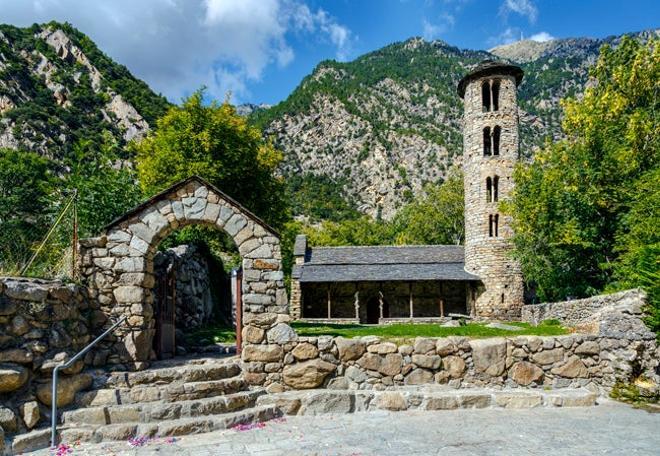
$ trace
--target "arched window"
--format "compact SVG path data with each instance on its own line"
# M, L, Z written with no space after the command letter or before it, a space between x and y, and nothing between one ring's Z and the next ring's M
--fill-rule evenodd
M489 203L493 201L493 194L492 181L491 177L487 177L486 182L486 199L487 203Z
M490 127L485 127L483 130L483 150L484 156L489 156L492 154L491 149L491 132Z
M500 81L498 80L494 80L491 85L491 87L492 103L493 111L498 111L499 107L499 99L500 85Z
M499 177L495 175L492 181L492 201L497 202L498 200L498 189Z
M488 112L491 110L490 85L489 81L484 81L482 84L482 112Z
M501 127L499 126L495 126L494 128L492 141L493 139L493 155L499 155L500 138L501 132Z
M494 234L493 227L493 214L489 215L489 237L493 237L493 232Z
M497 213L494 217L494 236L497 237L498 237L498 228L499 216Z

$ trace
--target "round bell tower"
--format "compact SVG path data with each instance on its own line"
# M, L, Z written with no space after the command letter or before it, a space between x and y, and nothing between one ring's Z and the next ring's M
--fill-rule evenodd
M468 297L471 312L477 316L507 319L518 318L524 301L524 288L520 266L511 256L512 246L510 240L512 233L510 217L503 215L499 209L499 203L508 197L513 187L513 171L519 155L517 88L523 77L522 68L501 62L484 61L459 82L458 93L464 100L464 120L463 135L464 147L463 160L465 199L465 270L481 278L481 284L471 290Z

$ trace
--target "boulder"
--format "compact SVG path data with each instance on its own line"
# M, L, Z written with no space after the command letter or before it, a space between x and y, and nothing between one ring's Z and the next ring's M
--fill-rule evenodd
M594 341L586 341L581 344L575 349L575 353L577 354L596 355L600 353L600 347L598 343Z
M469 343L472 350L472 355L475 371L478 373L484 373L491 376L499 376L503 374L505 369L507 341L503 338L492 338L488 339L472 340Z
M404 382L407 385L417 385L421 384L432 383L434 378L433 373L425 369L417 368L412 371L405 377Z
M0 406L0 427L4 429L7 433L15 433L18 428L17 422L17 418L14 412L9 408Z
M364 343L359 339L348 339L341 337L335 339L339 354L340 361L346 361L355 360L361 357L365 352L366 348Z
M291 342L296 341L298 337L294 329L285 323L278 323L272 328L267 332L267 337L268 343L273 344L283 344Z
M298 389L307 389L319 387L328 375L335 370L336 366L320 359L315 359L286 366L283 370L283 377L284 383L293 388Z
M293 349L292 353L295 359L299 361L302 361L318 357L318 349L313 344L307 343L300 343Z
M57 390L57 405L60 407L68 405L74 401L76 393L92 386L92 375L85 373L69 377L63 377L58 379ZM38 399L42 404L50 406L52 399L52 379L46 383L40 384L37 388L36 394Z
M282 360L283 354L283 350L281 346L276 344L268 344L266 345L246 345L242 352L242 357L243 361L277 362Z
M22 387L28 379L28 371L24 368L20 366L12 364L0 364L0 393L5 393L14 391Z
M514 364L509 371L509 377L518 384L524 386L530 385L532 383L539 383L543 380L544 374L543 370L537 366L531 363L523 361L521 361Z
M424 355L414 354L412 357L412 362L418 366L424 368L432 369L434 370L439 368L441 364L441 357L437 355Z
M446 357L442 359L443 368L447 373L450 378L460 378L465 370L466 367L465 362L461 357L453 355Z
M378 369L377 370L382 374L386 376L392 376L396 375L400 373L403 361L402 355L398 353L387 353L384 357L380 357Z
M251 344L258 344L262 342L264 338L265 334L264 330L256 326L250 326L252 325L243 327L242 336L244 341Z
M551 372L556 375L567 378L584 378L588 377L588 370L584 363L580 358L576 356L572 356L563 366L557 368L553 368Z
M544 350L533 355L533 359L536 363L544 365L551 364L562 360L564 356L564 348L556 348L549 350Z
M436 348L436 340L428 338L416 337L414 344L414 352L418 354L425 354L432 351L435 352Z

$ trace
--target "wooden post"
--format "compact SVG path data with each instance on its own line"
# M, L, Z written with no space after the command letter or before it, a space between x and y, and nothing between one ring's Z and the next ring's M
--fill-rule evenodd
M439 304L440 316L444 318L444 306L443 287L443 283L439 281Z
M414 317L413 304L413 283L409 281L409 314L411 321Z
M328 284L327 289L327 318L329 319L333 318L331 316L331 295L330 284Z
M360 315L359 311L360 307L359 300L359 284L356 285L355 300L354 304L355 308L355 317L358 323L360 319Z

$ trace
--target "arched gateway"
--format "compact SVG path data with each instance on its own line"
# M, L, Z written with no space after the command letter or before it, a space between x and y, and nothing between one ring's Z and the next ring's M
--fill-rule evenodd
M284 287L279 236L272 228L231 198L201 178L195 176L178 183L133 209L107 226L101 236L80 241L80 272L93 300L99 302L101 312L106 316L128 316L127 322L121 330L119 339L111 347L109 362L141 362L150 360L155 323L153 317L154 281L153 258L159 243L176 229L193 224L206 224L225 231L234 241L243 259L243 277L242 292L244 313L271 313L280 314L288 312L287 295Z

